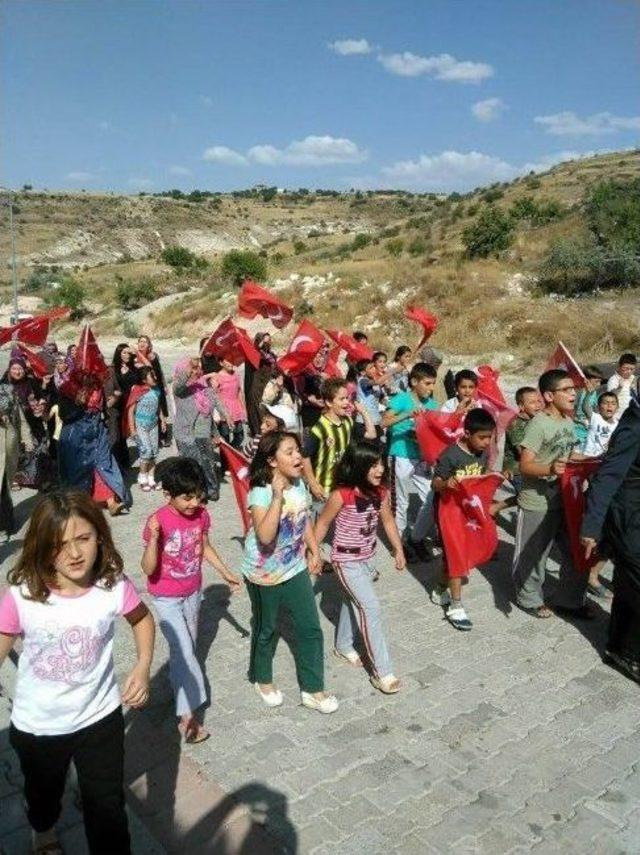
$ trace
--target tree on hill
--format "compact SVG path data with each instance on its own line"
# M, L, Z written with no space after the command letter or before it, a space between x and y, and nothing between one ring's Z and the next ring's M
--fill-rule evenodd
M267 275L267 264L266 260L250 250L233 250L225 254L222 263L222 271L224 276L233 282L239 288L245 280L250 279L259 281L264 281Z
M499 209L492 205L487 205L481 212L477 219L463 231L462 238L467 254L470 258L478 257L485 258L498 253L506 249L511 245L513 238L513 221L509 216Z

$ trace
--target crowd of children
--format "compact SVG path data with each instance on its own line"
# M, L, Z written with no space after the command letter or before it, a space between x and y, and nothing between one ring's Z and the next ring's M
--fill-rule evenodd
M246 396L235 365L191 356L176 375L177 396L186 404L176 419L178 456L158 462L160 444L168 435L169 408L159 360L147 338L137 353L121 344L114 357L111 395L97 384L63 386L73 375L73 364L54 358L57 376L29 379L30 393L18 390L29 370L27 358L21 374L11 366L0 387L2 430L28 433L36 411L31 397L61 404L63 425L90 417L94 437L107 431L109 402L118 412L117 429L101 452L84 463L90 477L81 486L60 472L64 490L50 492L50 481L30 520L22 551L8 578L10 587L0 604L0 664L19 635L24 640L10 734L24 774L28 816L40 851L55 851L55 828L67 768L72 759L77 767L91 852L130 851L122 787L123 736L122 703L138 708L147 700L155 623L128 579L105 519L90 496L123 509L130 503L122 474L129 465L127 435L136 436L140 492L163 489L166 503L148 517L142 536L141 562L152 609L169 647L169 670L179 729L187 743L198 743L209 737L201 715L208 696L195 648L204 559L234 592L246 587L253 611L249 675L258 697L270 708L285 701L272 672L280 609L290 612L295 638L293 650L302 705L322 713L335 713L339 702L325 687L323 638L311 576L333 571L343 596L333 653L350 666L367 669L372 685L386 695L400 692L376 592L378 531L381 523L398 572L442 554L441 577L431 596L456 630L469 631L473 624L462 602L463 575L453 574L439 533L440 505L465 479L485 475L498 424L478 395L478 371L467 368L442 380L442 356L430 348L417 355L406 344L398 347L391 365L382 351L350 363L346 379L327 374L328 350L323 348L294 382L277 368L270 340L260 336L261 365L245 377ZM518 411L504 433L504 498L487 506L491 517L517 503L517 524L513 563L514 603L533 617L549 618L556 612L580 619L592 616L586 595L609 596L595 569L587 575L576 572L561 506L560 479L570 460L604 456L621 414L638 398L634 355L624 354L605 388L598 369L589 369L581 391L563 368L544 371L536 386L522 386L514 395ZM249 460L248 527L238 574L227 567L213 545L206 498L217 498L219 433ZM416 430L416 418L433 411L462 417L461 433L430 466L423 457ZM112 670L113 623L120 614L132 625L139 660L120 693ZM555 543L563 559L553 605L544 598L548 559ZM6 464L2 495L5 519L11 517L6 505L14 470ZM418 512L410 519L410 494L418 494ZM354 340L367 345L365 334L355 333ZM321 544L330 540L328 559Z

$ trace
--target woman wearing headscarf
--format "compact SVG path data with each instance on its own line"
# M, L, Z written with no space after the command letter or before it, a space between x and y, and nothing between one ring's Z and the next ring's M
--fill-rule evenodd
M17 357L10 360L9 366L1 381L10 385L29 427L31 438L28 448L23 448L13 477L12 488L17 489L28 487L38 490L45 490L51 487L55 478L54 469L49 452L49 436L48 423L50 402L42 382L28 373L25 358Z
M63 423L59 441L58 454L61 481L66 486L82 490L90 494L97 502L105 504L113 517L123 512L131 505L131 494L125 483L120 469L110 447L108 435L103 416L105 397L103 382L95 376L74 370L59 389L59 415Z
M11 384L2 380L0 384L0 530L5 531L7 540L15 530L14 512L11 489L17 470L21 444L25 450L30 451L33 443L29 426L22 408Z
M608 638L603 660L636 682L640 682L640 404L632 400L611 437L607 452L600 467L593 477L587 494L586 509L581 529L582 542L588 558L598 545L613 561L613 594Z
M245 400L248 407L251 396L253 381L256 374L264 364L272 366L276 365L277 357L271 348L271 334L264 332L260 332L255 335L253 344L260 354L260 363L257 369L248 360L244 365L244 390ZM252 435L259 433L259 420L256 427L256 420L249 418L249 428ZM261 385L260 398L266 382L266 381Z
M215 374L203 374L199 357L189 357L179 361L174 370L172 386L175 406L174 435L179 454L196 460L204 470L207 484L208 500L217 501L219 497L219 481L216 468L215 447L220 441L220 435L215 422L214 415L215 410L228 421L229 417L210 383L215 378Z
M142 383L142 377L139 370L145 367L151 367L155 374L160 394L159 425L160 445L165 447L170 444L168 432L168 422L169 414L166 391L166 384L159 356L154 350L150 337L146 335L140 335L138 339L137 350L134 356L134 367L137 371L136 383Z

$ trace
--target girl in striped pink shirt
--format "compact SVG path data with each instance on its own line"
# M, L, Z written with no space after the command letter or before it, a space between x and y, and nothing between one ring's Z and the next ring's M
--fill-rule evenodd
M393 550L396 570L405 570L406 563L401 540L390 505L388 491L384 485L385 467L381 451L377 443L364 441L348 447L339 464L336 473L336 488L332 493L316 523L315 532L318 543L322 543L331 524L335 520L331 559L346 596L341 608L336 637L334 653L354 666L361 667L363 663L354 648L354 627L357 622L371 667L371 683L384 694L391 694L400 690L401 684L394 674L383 630L380 605L372 584L378 575L373 562L376 550L378 522L381 521Z

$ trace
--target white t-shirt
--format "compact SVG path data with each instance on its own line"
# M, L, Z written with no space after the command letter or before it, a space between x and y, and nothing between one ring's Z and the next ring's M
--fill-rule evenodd
M607 450L611 436L617 426L617 421L608 422L598 413L594 413L590 419L587 437L584 446L583 453L590 457L597 457L603 455Z
M457 411L460 401L455 395L454 397L449 399L441 406L440 411L446 413L454 413ZM471 409L481 407L481 403L474 401Z
M618 398L619 408L617 412L618 419L628 407L631 399L631 391L636 381L635 375L627 379L622 378L616 371L609 379L607 383L607 391L615 392Z
M120 705L121 699L114 671L112 652L116 616L129 614L141 603L133 583L123 576L110 591L96 584L79 596L70 597L51 592L47 602L39 603L25 597L26 588L11 586L0 604L0 633L23 636L23 648L19 658L17 687L11 717L12 723L19 730L36 735L59 735L73 733L102 719Z

